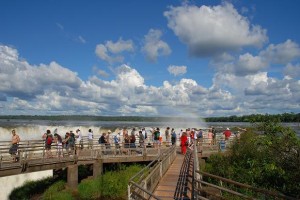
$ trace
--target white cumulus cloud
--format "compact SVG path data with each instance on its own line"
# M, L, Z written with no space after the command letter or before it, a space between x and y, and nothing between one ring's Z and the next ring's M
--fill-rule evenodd
M108 41L104 44L98 44L96 47L95 52L98 57L103 60L109 63L122 62L123 62L124 58L122 55L119 55L123 52L127 52L125 51L132 52L134 51L134 44L132 40L128 40L124 41L121 37L117 42Z
M251 24L247 18L239 14L232 4L228 3L216 6L204 6L199 7L191 5L185 5L177 7L172 7L163 14L168 20L168 25L180 39L184 43L188 46L190 54L197 57L212 56L229 51L233 51L245 46L254 46L259 47L268 40L266 34L266 30L261 28L260 26Z
M288 76L288 77L296 79L300 79L300 64L295 65L289 64L284 68L284 75Z
M267 64L262 58L258 56L254 56L248 53L245 54L241 55L240 55L238 60L235 64L235 73L238 75L242 76L251 74L255 74L264 69L268 66L268 62Z
M79 78L78 74L55 62L48 64L32 65L20 58L16 49L0 44L0 114L42 114L77 114L100 115L163 115L168 116L191 115L195 116L245 114L245 113L288 112L300 109L300 82L297 77L292 77L291 73L298 70L299 65L287 65L286 70L286 77L281 80L269 77L267 72L261 72L244 76L233 74L217 72L210 87L205 87L193 80L184 78L176 82L163 81L162 85L155 86L147 85L143 76L131 66L123 64L116 68L113 72L111 80L102 80L101 77L91 76L88 80L84 81Z
M293 60L297 58L300 58L300 48L298 44L290 40L287 40L286 42L275 45L274 44L270 44L264 51L260 52L260 56L272 63L279 64L287 64Z
M169 73L175 75L173 76L184 75L187 71L187 67L185 66L178 66L170 65L168 68Z
M171 50L168 44L160 39L162 35L162 33L160 30L150 29L147 35L145 35L145 42L143 48L142 46L142 51L146 56L147 60L151 61L152 62L156 61L159 56L165 56L170 54L171 52Z

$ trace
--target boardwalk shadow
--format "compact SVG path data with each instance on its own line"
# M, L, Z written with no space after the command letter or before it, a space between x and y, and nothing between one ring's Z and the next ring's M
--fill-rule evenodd
M184 158L180 172L176 188L174 195L174 199L177 200L188 200L190 199L189 194L189 189L188 185L190 176L189 175L189 168L190 164L192 161L192 154L191 152L187 152Z

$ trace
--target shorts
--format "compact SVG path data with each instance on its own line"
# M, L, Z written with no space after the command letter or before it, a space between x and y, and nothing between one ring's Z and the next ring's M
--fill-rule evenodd
M51 144L49 145L50 144L46 144L45 147L46 150L50 150L51 148Z
M9 154L14 155L18 154L17 153L18 148L18 144L12 144L9 150Z

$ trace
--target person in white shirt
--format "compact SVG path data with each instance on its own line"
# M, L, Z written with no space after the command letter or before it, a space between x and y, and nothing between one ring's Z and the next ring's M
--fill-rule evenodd
M88 149L92 148L91 149L94 147L93 146L93 132L90 128L88 134Z
M145 140L147 139L147 133L145 129L146 128L142 128L142 130L141 130Z
M83 145L82 134L80 130L78 128L76 131L76 136L75 134L76 139L76 143L79 148L79 149L83 149Z

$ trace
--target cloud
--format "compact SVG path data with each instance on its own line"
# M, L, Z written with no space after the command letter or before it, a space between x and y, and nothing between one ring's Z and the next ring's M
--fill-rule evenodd
M238 76L244 76L256 74L260 72L264 71L269 67L273 67L272 64L281 65L279 64L289 65L285 69L284 73L290 77L297 76L297 67L292 67L291 64L287 64L290 62L295 61L300 58L300 49L298 44L289 40L285 41L287 42L277 44L277 45L272 44L268 46L263 50L261 51L255 56L249 53L246 53L237 57L231 56L225 53L214 58L211 63L218 71L225 73L229 73L234 74ZM290 75L292 70L296 72L294 75Z
M111 42L113 41L108 41L106 42L106 46L109 52L116 54L116 53L120 53L124 51L128 51L133 52L134 50L133 42L130 40L125 41L120 38L116 43Z
M87 43L86 42L86 41L82 36L78 36L78 41L83 44Z
M236 108L227 112L234 113L234 109L238 113L246 114L261 113L271 113L294 112L296 108L298 109L300 108L300 104L298 103L300 99L300 81L293 79L286 79L280 80L275 78L269 77L267 72L261 72L252 75L242 76L238 76L231 74L217 73L213 80L213 85L210 90L221 90L229 92L229 93ZM224 100L225 104L229 104L229 102ZM215 100L213 100L213 104L217 104Z
M154 62L157 60L158 56L166 56L170 54L171 54L171 50L168 44L160 39L162 35L162 33L160 30L150 29L147 35L145 35L145 42L143 48L142 46L142 51L146 56L147 60Z
M245 53L245 54L240 55L237 57L229 56L228 57L226 53L224 56L219 56L214 59L210 64L216 68L218 72L226 74L232 74L238 76L244 76L256 74L265 70L266 70L269 65L269 64L266 60L259 56L254 56L249 53Z
M0 46L0 77L1 83L0 88L0 92L7 94L7 96L12 96L17 97L21 99L27 99L34 98L36 94L43 93L44 90L49 88L57 90L63 90L66 88L78 88L80 84L81 80L77 76L77 74L61 66L55 62L51 62L48 66L42 64L38 66L32 66L24 60L20 60L18 53L16 50L6 46Z
M290 77L288 78L300 79L300 65L299 63L296 65L288 64L284 69L284 75Z
M64 30L64 26L59 23L56 23L56 25L60 30Z
M101 69L98 69L97 66L93 66L92 68L93 72L101 77L109 77L109 74L105 71Z
M184 75L187 71L187 67L185 66L178 66L170 65L168 68L169 73L175 75L173 76Z
M63 25L59 23L56 23L56 25L60 30L63 33L64 37L71 41L83 44L86 44L86 39L82 36L80 35L78 36L71 33L70 33L66 30L65 29Z
M259 47L268 40L266 34L266 30L257 25L252 25L247 18L239 14L232 4L228 3L223 3L225 4L210 7L206 6L196 7L198 6L185 5L177 7L171 7L168 11L164 12L164 16L168 19L168 27L174 31L175 35L179 37L180 40L188 46L190 55L197 57L215 56L216 55L221 54L227 51L234 51L246 46L252 46Z
M95 51L96 55L101 59L109 63L123 62L124 58L123 56L119 55L113 55L115 54L119 54L126 51L133 52L134 50L134 45L132 41L132 40L123 41L121 37L116 43L111 42L113 41L108 41L104 44L98 44Z
M298 44L290 40L287 40L286 42L278 44L278 45L271 44L265 49L267 50L261 51L259 55L267 60L272 63L279 64L286 64L292 61L297 58L300 58L300 49Z
M99 69L97 73L99 75L103 77L107 77L110 75L108 73L103 70L101 70Z
M32 65L20 58L16 49L0 44L0 114L4 115L11 114L30 114L34 115L53 114L77 114L100 115L135 115L150 116L154 115L191 116L219 116L250 113L293 112L300 109L300 81L296 78L283 78L282 80L269 77L267 72L259 72L255 74L240 76L233 74L217 72L210 87L205 87L191 79L182 78L177 82L164 81L162 85L157 86L147 85L143 76L131 66L123 64L116 68L113 72L111 80L103 80L95 75L90 77L85 81L81 80L77 74L55 62L48 64ZM298 69L298 65L287 66L286 76L290 75L289 69Z
M235 68L234 70L236 75L242 76L251 74L255 74L264 69L268 66L268 62L267 64L262 58L258 56L254 56L248 53L244 54L239 56L239 60L235 63Z
M5 94L0 93L0 101L7 101L7 96L6 98Z

